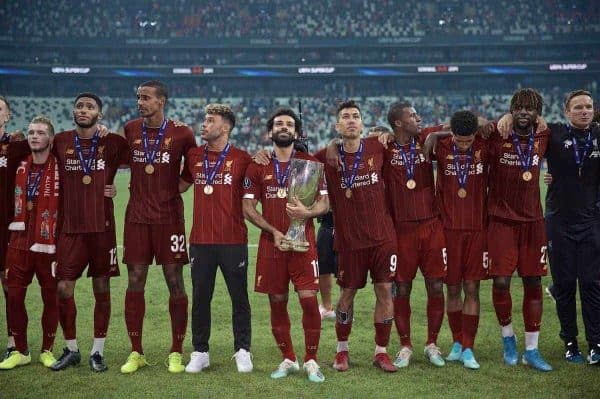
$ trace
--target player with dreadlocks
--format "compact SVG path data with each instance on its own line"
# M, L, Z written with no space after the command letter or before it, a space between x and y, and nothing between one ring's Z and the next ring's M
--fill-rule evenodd
M585 359L579 347L577 338L578 334L576 298L577 286L580 292L582 316L589 352L587 359L590 364L600 364L600 284L600 248L597 237L600 230L600 215L597 209L599 199L598 184L600 180L600 127L595 123L599 118L598 112L594 117L594 103L590 91L576 90L568 94L565 102L564 113L568 123L548 123L551 134L547 155L548 170L552 177L546 196L546 228L549 245L548 252L550 261L553 283L549 290L556 302L557 315L560 322L560 337L564 343L564 360L573 363L584 363Z
M504 362L509 365L516 365L518 361L517 343L512 324L512 302L510 290L511 276L516 269L523 282L523 315L525 327L525 350L521 362L538 370L551 372L552 368L538 352L538 342L543 307L541 277L547 274L547 243L539 189L540 164L547 151L550 134L550 130L536 131L538 117L542 112L543 100L539 93L532 89L521 89L513 95L510 105L510 114L503 118L496 127L490 142L490 173L488 203L489 224L488 229L489 274L493 279L493 304L501 328L504 350ZM507 134L500 135L498 130L503 131L506 119L512 119L512 127Z

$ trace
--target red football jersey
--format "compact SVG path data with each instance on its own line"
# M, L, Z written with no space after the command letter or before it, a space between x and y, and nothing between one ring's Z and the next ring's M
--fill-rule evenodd
M441 125L429 128L422 129L416 143L416 153L413 178L416 183L415 189L408 189L407 184L408 178L407 169L400 151L395 143L389 143L385 154L384 178L387 189L388 202L391 208L391 215L395 223L424 220L437 216L439 212L435 204L435 188L432 162L426 162L421 148L428 134L437 131L441 130ZM401 147L409 160L410 154L410 144L406 144Z
M378 141L376 137L362 139L364 145L362 157L352 188L351 198L346 198L346 187L342 174L342 170L328 165L324 166L331 208L333 212L335 233L334 238L334 250L339 251L349 251L378 246L387 242L397 240L392 220L386 203L385 190L382 173L384 158L384 147ZM356 153L345 153L345 163L349 174L356 157ZM326 150L321 150L315 155L319 159L324 160Z
M21 231L10 231L10 236L9 247L21 250L29 250L35 241L35 226L36 220L35 216L37 212L37 202L39 190L39 186L32 199L33 207L31 210L27 210L27 207L23 207L26 213L25 220L25 230ZM36 177L42 172L44 165L31 164L31 181L35 181ZM15 200L13 191L12 203L14 204Z
M190 244L247 244L247 229L242 210L243 182L247 167L253 161L248 153L232 145L229 152L218 170L212 183L213 191L209 196L203 192L206 185L207 174L204 168L204 158L205 146L193 148L188 151L185 161L185 166L181 176L186 182L193 183L194 191L193 225L190 235ZM214 167L221 152L208 151L208 158L210 169Z
M188 126L169 120L160 147L157 151L153 162L154 172L150 174L145 173L146 161L142 137L142 131L143 117L129 122L125 126L125 135L130 147L129 165L131 170L130 197L127 207L125 221L130 222L148 224L174 224L183 222L184 218L183 209L183 201L179 192L178 185L181 169L181 163L187 151L197 145L192 131ZM148 128L148 142L151 151L160 128Z
M285 235L290 225L290 219L286 212L287 198L278 198L276 194L279 187L276 177L274 162L272 161L267 165L259 165L255 163L250 163L247 169L243 186L244 190L243 198L248 199L256 199L261 203L262 209L262 214L266 221ZM279 258L284 256L285 254L275 248L272 234L262 231L259 242L258 256L269 258ZM311 246L315 246L315 238L314 227L312 219L307 219L305 227L305 231L306 237ZM317 159L308 154L301 152L295 152L295 158L319 162ZM319 185L319 195L327 195L324 178ZM285 170L289 162L280 162L280 168L282 174Z
M438 141L437 148L437 182L436 199L445 229L479 231L485 227L487 190L489 165L489 155L488 142L477 135L472 145L471 162L467 174L465 188L467 194L465 198L459 198L458 193L460 187L455 163L452 137L447 137ZM464 168L468 153L458 151L459 168Z
M0 237L6 241L7 237L7 229L10 222L14 216L14 196L15 174L21 160L23 160L30 152L29 146L27 140L15 142L4 142L0 143L0 192L2 196L0 199L0 228L1 230Z
M104 197L104 186L112 183L120 165L126 164L128 160L129 148L125 139L117 134L111 134L99 139L95 157L91 166L91 183L86 185L82 180L84 173L75 146L74 138L77 132L73 130L59 133L55 136L52 150L57 159L60 176L60 207L59 228L60 232L69 234L114 231L114 206L111 198ZM89 156L92 139L81 139L81 144L84 160Z
M543 219L539 185L540 166L542 160L545 156L550 136L550 130L534 134L533 156L530 171L533 177L528 181L523 180L523 172L517 151L514 146L512 138L502 139L497 131L493 132L490 142L490 170L488 204L488 214L500 218L521 222L529 222ZM527 150L527 137L520 140L524 155Z

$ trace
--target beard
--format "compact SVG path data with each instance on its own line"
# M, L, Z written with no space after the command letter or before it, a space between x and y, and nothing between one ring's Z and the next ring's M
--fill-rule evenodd
M286 138L282 138L277 134L273 134L271 138L275 145L279 147L288 147L293 144L295 140L293 135L292 135L288 133L288 137Z
M90 122L86 123L84 123L78 122L76 116L73 116L73 119L76 125L81 128L89 128L95 125L97 122L99 118L98 116L92 118Z

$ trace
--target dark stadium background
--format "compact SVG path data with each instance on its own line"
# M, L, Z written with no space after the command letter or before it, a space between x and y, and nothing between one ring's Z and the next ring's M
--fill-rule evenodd
M146 79L161 79L170 85L172 99L169 115L196 126L208 101L222 101L232 104L241 121L233 134L235 142L252 151L267 143L263 127L269 113L278 105L296 106L302 100L306 130L313 145L321 144L334 134L333 125L335 102L348 97L358 98L365 109L365 126L385 123L386 106L397 98L411 99L427 125L446 119L456 110L466 108L493 119L506 111L510 94L519 87L533 87L544 93L546 119L561 120L564 94L573 89L586 88L596 97L600 63L600 8L591 1L545 1L516 3L507 1L328 1L251 0L242 2L196 1L90 1L86 2L29 0L4 2L0 9L0 91L14 102L13 128L23 128L35 113L48 113L62 129L70 126L70 99L85 88L105 97L104 121L113 131L120 131L125 121L137 116L134 87Z

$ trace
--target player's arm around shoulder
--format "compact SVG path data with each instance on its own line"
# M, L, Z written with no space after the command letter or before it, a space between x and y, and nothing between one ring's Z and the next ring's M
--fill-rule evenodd
M130 148L127 139L123 136L117 133L110 132L106 137L107 142L111 147L116 148L115 152L118 165L119 168L128 168L129 166Z

